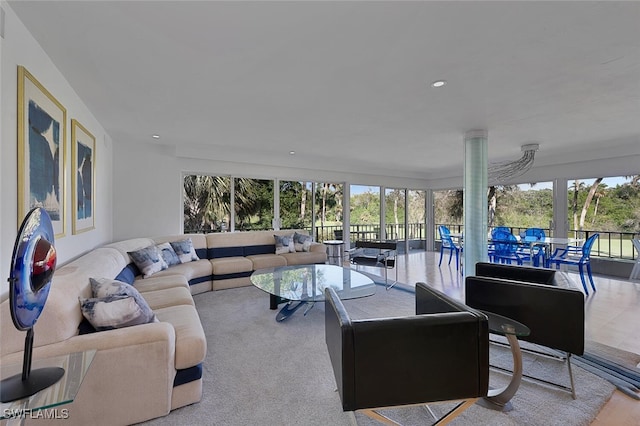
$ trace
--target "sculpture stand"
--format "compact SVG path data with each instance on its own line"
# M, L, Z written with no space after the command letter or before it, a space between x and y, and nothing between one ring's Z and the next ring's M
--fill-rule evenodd
M21 374L17 374L5 379L0 382L0 402L4 403L26 398L54 384L60 380L64 374L65 370L59 367L40 368L32 371L31 368L32 359L33 339L34 334L33 328L29 328L26 334L23 361L23 369Z

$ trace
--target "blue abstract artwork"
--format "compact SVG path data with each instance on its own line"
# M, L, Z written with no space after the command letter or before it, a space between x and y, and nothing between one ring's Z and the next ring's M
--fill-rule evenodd
M61 220L60 197L60 123L52 118L46 111L38 106L33 100L29 100L28 111L28 139L29 161L29 208L40 207L44 209L54 221Z
M92 174L93 154L92 148L78 141L77 144L77 157L76 159L78 166L76 171L77 193L76 201L77 199L77 219L87 219L92 217L92 189L93 178Z

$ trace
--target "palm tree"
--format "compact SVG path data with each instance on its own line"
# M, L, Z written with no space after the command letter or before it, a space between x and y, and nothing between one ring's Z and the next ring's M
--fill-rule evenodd
M231 178L226 176L190 175L185 177L183 184L184 203L183 207L184 221L184 229L193 232L203 232L217 229L220 222L226 222L230 219L231 209ZM246 178L236 178L234 188L236 214L240 219L252 213L256 204L254 180Z
M576 179L573 185L570 189L573 190L573 196L572 209L573 217L574 229L579 229L578 217L577 214L578 194L580 190L584 187L584 183L583 183Z
M606 191L607 185L605 184L600 183L595 193L594 194L595 199L596 199L592 221L592 225L594 224L597 214L600 198L606 196Z
M226 177L202 175L190 175L185 177L183 186L184 202L183 210L184 214L184 226L185 230L200 232L202 231L214 229L218 221L228 218L230 210L230 199L229 195L230 187L230 178Z
M579 226L578 230L583 230L587 211L593 198L597 188L603 179L601 177L596 179L591 186L581 212Z

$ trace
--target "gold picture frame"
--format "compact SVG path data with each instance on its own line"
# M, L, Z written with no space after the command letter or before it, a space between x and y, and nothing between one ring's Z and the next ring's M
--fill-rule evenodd
M73 235L95 229L95 171L96 141L94 136L83 126L76 119L71 119L72 167L72 233Z
M39 81L22 66L18 66L18 109L17 113L18 129L17 135L18 143L18 225L33 207L42 207L50 216L56 238L63 237L66 233L66 131L67 111Z

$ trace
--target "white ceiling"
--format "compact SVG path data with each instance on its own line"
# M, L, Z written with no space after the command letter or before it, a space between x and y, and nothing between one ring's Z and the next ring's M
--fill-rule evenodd
M640 2L522 2L450 2L351 1L347 2L87 1L12 1L8 2L116 143L153 142L151 134L162 135L158 143L176 146L177 155L195 155L233 161L426 179L462 175L464 131L481 128L489 131L489 161L519 158L521 144L539 142L536 166L638 154L640 150ZM432 89L429 83L440 78L449 81L442 89Z

